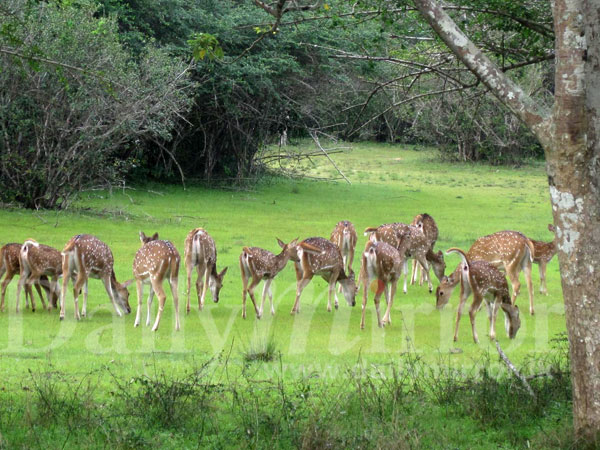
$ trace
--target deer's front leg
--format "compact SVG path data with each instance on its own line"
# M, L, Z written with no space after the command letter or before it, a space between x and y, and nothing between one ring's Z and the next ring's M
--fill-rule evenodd
M302 278L298 283L296 297L294 305L291 311L291 315L298 313L299 311L300 297L302 292L311 279L309 278Z
M361 317L360 330L364 329L365 325L365 313L367 301L368 294L368 290L367 286L369 285L370 281L367 276L367 278L363 281L363 297L362 306Z
M461 289L461 294L459 304L457 311L456 323L455 324L454 342L456 342L458 339L459 324L461 317L463 308L467 298L468 297L464 296L462 291Z
M136 316L134 324L134 328L135 327L139 326L141 319L141 312L143 300L143 284L141 280L136 279L137 301L137 307ZM148 322L149 324L149 319Z

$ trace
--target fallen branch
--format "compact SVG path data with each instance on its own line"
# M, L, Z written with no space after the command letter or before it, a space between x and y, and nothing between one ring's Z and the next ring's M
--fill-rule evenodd
M531 397L535 399L536 397L534 392L527 380L526 377L521 374L514 365L509 359L503 351L498 341L495 341L497 350L502 360L513 373L522 383L528 392Z
M350 181L339 168L331 158L327 152L321 145L317 135L316 131L312 130L310 133L311 136L317 146L323 153L331 163L337 171L343 178L348 184L352 184Z

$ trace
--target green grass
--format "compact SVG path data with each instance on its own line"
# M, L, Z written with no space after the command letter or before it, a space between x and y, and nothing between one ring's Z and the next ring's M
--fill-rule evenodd
M379 330L371 296L367 305L367 329L360 331L360 298L353 309L340 297L339 311L326 312L327 284L316 278L303 292L300 315L289 316L295 294L295 276L291 263L272 283L276 313L272 317L266 304L263 319L255 320L251 303L247 320L241 319L241 283L238 258L243 246L259 246L278 252L276 237L286 241L313 236L328 236L338 220L352 220L360 235L353 269L358 273L360 250L367 239L359 232L366 227L394 221L410 222L415 214L427 212L436 219L440 232L438 249L454 246L467 249L477 237L504 229L520 230L533 239L551 239L546 227L552 218L543 163L517 168L441 163L434 152L388 145L360 144L351 151L331 156L353 184L268 177L250 191L211 190L198 187L151 185L124 190L86 192L70 212L12 210L0 210L0 227L4 242L21 242L30 237L60 249L74 234L91 233L108 243L114 252L117 280L132 278L131 264L139 245L138 231L159 232L161 238L171 240L183 255L183 242L188 230L201 225L215 238L218 250L218 268L229 266L218 305L209 298L203 312L198 312L195 288L191 296L192 313L185 315L185 268L180 271L179 289L182 329L175 333L172 300L167 288L167 303L159 330L154 334L145 326L133 329L137 301L134 284L130 289L131 315L117 317L99 280L89 282L88 317L78 322L74 321L72 293L67 294L66 319L60 323L57 311L14 312L16 278L7 291L7 310L0 314L0 358L4 386L33 389L28 370L45 371L50 366L74 378L108 367L121 380L158 370L180 375L198 363L225 352L232 363L244 366L244 353L268 335L281 355L279 361L252 366L259 377L281 376L285 380L296 380L298 376L315 374L327 381L358 362L388 367L409 350L427 363L469 370L497 351L487 338L487 314L480 312L476 321L481 343L473 344L467 313L461 321L459 343L452 342L458 289L444 311L435 310L435 297L423 286L409 286L407 296L398 291L392 312L393 325ZM549 296L538 295L539 283L537 267L533 268L536 316L529 316L524 278L520 298L522 325L515 341L509 341L499 320L497 332L502 347L512 360L521 365L530 354L544 355L550 348L550 339L566 330L557 259L549 264L547 276ZM333 176L332 166L323 159L313 159L316 165L305 164L310 176ZM99 376L99 393L112 389L114 379ZM448 256L447 273L455 267L459 258ZM489 364L500 367L494 356ZM255 292L262 295L262 283Z

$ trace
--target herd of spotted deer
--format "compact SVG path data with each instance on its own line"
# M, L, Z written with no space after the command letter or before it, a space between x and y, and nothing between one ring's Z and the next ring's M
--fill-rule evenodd
M242 316L246 319L246 299L249 294L258 320L262 317L266 295L270 298L271 314L275 313L271 288L272 281L290 260L294 261L297 281L296 297L291 313L299 313L301 292L315 275L321 276L329 283L328 312L333 298L338 309L338 301L335 287L337 282L348 304L354 307L357 291L363 286L361 329L365 327L365 312L369 288L373 292L378 325L382 327L391 323L391 310L398 281L404 274L403 292L407 292L408 259L413 258L412 284L416 283L417 273L421 267L421 282L426 279L431 293L433 289L429 273L430 265L440 284L436 291L437 309L446 305L455 287L460 284L460 297L455 326L454 340L458 340L458 327L464 305L471 293L474 297L469 311L474 341L479 342L475 326L475 316L485 298L490 324L490 338L495 340L495 322L498 308L504 311L506 331L510 338L514 338L520 326L519 310L515 303L520 290L519 271L524 270L529 294L530 314L534 314L531 274L532 261L540 265L541 293L547 294L545 277L546 265L556 253L556 243L531 240L518 231L502 231L477 239L467 253L455 247L445 253L457 253L462 261L451 274L446 277L443 253L433 251L439 232L435 221L429 214L418 214L411 224L395 223L366 228L364 234L369 237L362 255L358 286L352 268L357 237L353 223L340 220L329 238L311 237L299 242L297 238L287 244L277 239L282 251L277 255L258 247L244 247L239 259L243 287L242 300ZM130 313L128 286L135 280L137 287L138 305L134 327L140 324L144 284L150 284L150 293L148 297L146 327L151 323L151 307L154 295L158 296L158 310L152 330L158 329L166 298L163 283L166 277L169 283L175 307L176 329L180 328L178 295L177 291L180 255L171 241L159 240L157 233L149 237L140 231L141 248L137 251L133 263L134 279L120 284L115 278L113 255L108 245L90 234L77 235L70 239L61 252L30 239L21 244L15 243L6 244L0 250L0 278L7 273L2 283L0 309L4 310L6 288L16 273L20 275L16 296L16 309L18 313L21 290L25 288L26 305L36 311L32 285L36 289L45 310L46 306L42 292L43 288L48 299L48 309L56 307L60 297L60 320L65 317L65 300L69 279L73 281L75 318L80 319L78 298L83 289L83 302L81 315L86 316L89 277L101 279L117 314ZM187 312L190 312L190 293L193 269L197 271L196 286L199 310L203 309L207 288L217 303L227 268L217 272L217 250L213 239L203 228L195 228L188 233L183 246L187 276ZM260 307L253 293L261 280L265 280ZM387 306L382 320L379 308L381 294L385 294ZM512 284L512 297L505 277L502 268ZM553 225L548 225L550 231L555 232ZM57 281L62 277L62 289Z

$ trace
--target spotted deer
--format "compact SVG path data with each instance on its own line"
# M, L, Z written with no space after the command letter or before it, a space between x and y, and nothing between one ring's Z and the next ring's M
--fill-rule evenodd
M496 317L499 307L503 310L505 317L505 326L508 337L513 340L521 324L518 307L512 303L506 278L493 264L481 260L471 261L466 253L457 248L449 248L446 253L456 253L460 255L462 260L453 273L443 279L436 291L436 307L441 310L448 302L456 285L460 283L460 298L455 325L454 342L458 340L459 325L464 305L471 294L473 294L473 301L469 310L473 338L475 343L479 342L475 324L475 316L485 298L490 326L489 336L493 341L496 337L495 332Z
M482 260L490 263L498 268L503 267L512 285L512 297L511 299L513 306L520 291L519 271L524 270L529 295L530 308L530 314L534 315L533 296L533 289L531 277L532 258L534 254L534 249L533 244L526 236L519 232L513 231L501 231L477 239L468 251L467 255L470 261Z
M101 280L117 314L122 317L122 310L126 315L131 312L128 287L134 280L129 280L123 283L117 281L114 270L114 258L109 246L93 235L87 234L79 234L69 240L61 252L62 258L62 264L63 282L60 307L60 319L63 320L65 316L65 302L69 279L73 278L74 314L75 319L79 320L87 315L88 285L88 279L92 278ZM83 303L80 315L78 297L83 289Z
M347 275L344 269L342 256L338 247L329 240L319 237L311 237L299 243L296 247L291 258L295 261L295 265L297 281L297 289L295 302L291 312L292 315L298 313L299 311L301 293L315 275L319 275L329 283L328 301L327 310L331 312L331 298L334 293L336 281L340 283L345 299L350 306L355 306L356 287L354 278L354 274L351 270ZM338 308L337 298L334 307Z
M6 274L2 283L1 292L0 311L4 311L5 297L7 287L10 283L16 274L20 273L20 268L19 255L22 245L18 243L8 243L0 248L0 278ZM44 289L48 298L49 305L56 305L57 299L51 295L49 288L49 283L46 275L42 275L39 283L34 284L43 305L44 302L41 289ZM31 298L32 308L35 312L35 306L31 286L26 283L25 288L26 307L29 307L29 300Z
M344 220L339 222L338 222L331 234L330 241L337 245L340 250L343 259L344 269L347 273L351 270L353 262L357 240L357 234L354 225L349 221Z
M223 279L228 269L226 266L219 274L217 271L217 252L214 239L202 228L195 228L188 233L185 242L184 256L187 273L187 303L186 310L188 314L190 310L190 298L192 271L196 267L197 274L196 287L198 299L198 306L199 310L203 310L207 288L210 288L213 300L216 304L219 300L219 294L223 284Z
M534 240L531 240L534 248L533 257L533 263L539 264L540 286L540 293L543 294L548 295L546 283L546 267L557 252L556 237L550 242L546 242ZM548 224L548 229L550 232L555 233L555 228L552 224Z
M180 329L178 292L177 293L180 256L174 245L170 241L148 238L143 232L139 232L142 246L135 255L133 263L133 271L136 282L138 303L134 328L140 325L143 295L143 284L150 284L150 292L147 302L147 315L146 326L150 326L151 314L151 309L154 293L158 296L159 304L157 315L151 331L157 331L164 308L166 296L163 286L164 279L168 278L175 309L176 321L175 330Z
M20 275L19 283L17 287L16 304L16 311L19 312L20 294L23 286L35 283L40 283L42 276L47 276L50 280L50 284L49 288L51 303L58 299L60 292L60 288L58 284L58 279L62 274L62 264L60 252L52 247L39 243L32 239L28 239L22 245L19 253ZM41 300L43 307L47 308L42 296ZM32 311L35 307L32 296Z
M365 315L368 293L368 288L370 288L372 283L377 282L374 299L375 307L377 315L378 326L381 327L391 322L391 316L390 314L396 290L398 280L400 279L404 264L404 255L394 247L383 241L375 242L367 241L362 257L361 272L363 278L362 282L363 288L363 296L360 329L364 329L365 325ZM381 321L379 306L381 293L385 293L387 307L383 319Z
M429 248L426 254L427 261L431 264L443 264L443 253L439 250L436 254L433 249L438 238L439 232L437 225L433 217L426 213L416 215L410 225L417 226L421 223L422 224L423 232L429 243ZM418 274L416 273L420 272L420 278L419 285L422 285L424 279L424 275L421 271L421 265L417 264L417 260L414 258L412 266L412 275L410 284L415 285ZM443 278L443 271L441 275ZM437 276L439 272L435 274Z
M297 238L287 244L278 239L277 241L282 250L278 255L276 255L267 250L257 247L244 247L239 259L243 287L242 300L242 317L246 319L246 302L248 293L254 306L257 319L262 318L265 299L268 293L271 307L271 315L275 314L273 303L273 298L271 288L271 284L277 274L285 267L293 252L297 243ZM265 280L262 296L262 302L259 309L254 296L254 290L261 280ZM247 284L251 278L250 286Z

